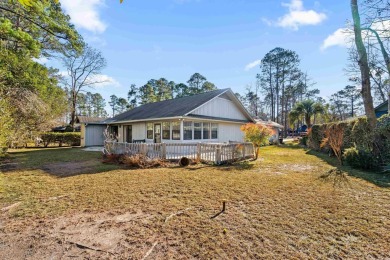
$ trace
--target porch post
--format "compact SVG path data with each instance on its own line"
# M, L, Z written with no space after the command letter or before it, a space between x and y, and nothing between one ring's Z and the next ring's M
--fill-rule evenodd
M184 126L183 119L180 119L180 140L183 141L184 139Z

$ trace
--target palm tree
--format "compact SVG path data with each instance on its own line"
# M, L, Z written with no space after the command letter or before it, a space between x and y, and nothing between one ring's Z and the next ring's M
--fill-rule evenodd
M290 120L296 121L300 117L304 117L307 126L310 128L312 124L311 123L311 118L317 114L322 113L324 112L324 108L322 104L309 99L308 100L304 100L295 104L294 108L290 111L289 116Z

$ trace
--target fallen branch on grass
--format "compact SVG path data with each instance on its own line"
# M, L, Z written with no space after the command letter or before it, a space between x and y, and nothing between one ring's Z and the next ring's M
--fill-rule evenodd
M18 203L15 203L9 206L5 207L1 209L2 212L6 212L17 207L22 203L20 202L16 202Z
M166 223L170 220L169 219L175 216L181 215L182 214L187 211L192 209L192 207L187 208L185 209L172 214L165 219L165 223Z
M158 243L157 241L156 241L144 256L142 259L143 260L144 260L151 254L155 247Z
M114 255L114 253L109 251L104 250L99 248L95 248L95 247L79 243L80 242L76 242L68 240L67 242L71 244L72 244L76 245L78 248L84 249L88 249L100 252L110 253L108 254Z

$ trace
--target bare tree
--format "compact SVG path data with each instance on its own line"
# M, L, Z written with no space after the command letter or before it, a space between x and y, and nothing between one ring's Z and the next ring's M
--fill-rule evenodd
M66 68L69 77L64 78L64 82L65 86L69 89L70 95L71 111L71 119L70 123L73 129L75 123L76 113L76 109L78 101L78 97L80 92L87 87L92 87L96 84L106 82L97 76L106 65L106 61L99 50L94 49L87 45L84 49L81 54L74 51L72 51L62 58L63 63Z
M358 54L359 54L359 59L358 63L360 68L361 73L362 89L362 96L366 115L371 129L374 129L376 124L376 118L374 110L373 101L371 93L370 72L366 48L363 41L362 37L362 33L360 17L357 0L351 0L351 9L353 21L354 28L355 42Z

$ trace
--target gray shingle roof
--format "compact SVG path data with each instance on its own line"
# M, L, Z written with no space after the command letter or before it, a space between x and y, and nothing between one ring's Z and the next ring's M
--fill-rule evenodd
M200 106L206 102L214 98L227 91L229 89L220 89L218 90L212 91L190 96L168 100L152 103L146 104L135 108L131 110L118 115L112 118L110 122L115 122L137 120L157 118L164 118L171 117L184 116L188 113Z

